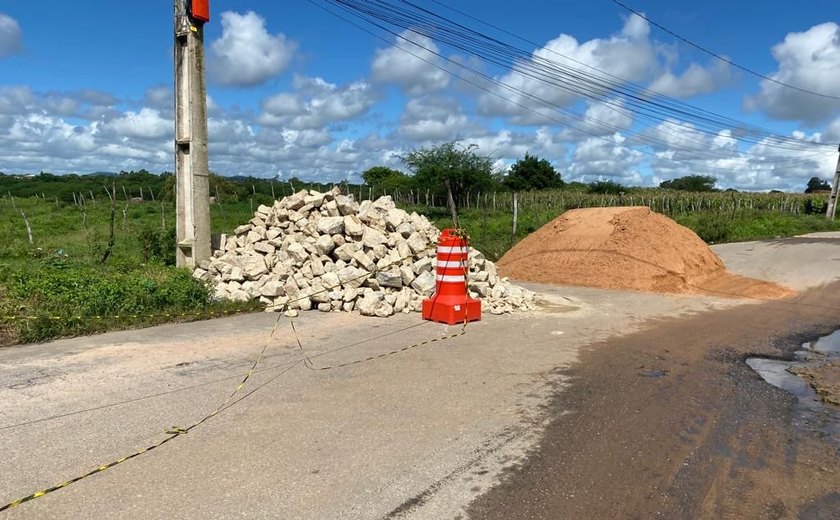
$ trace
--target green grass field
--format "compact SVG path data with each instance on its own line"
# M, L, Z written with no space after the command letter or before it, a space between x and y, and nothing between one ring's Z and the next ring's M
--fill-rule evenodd
M110 238L110 202L102 197L82 205L34 197L14 198L7 196L0 200L0 317L0 345L123 328L138 327L178 319L196 319L201 316L159 316L163 314L200 313L204 316L257 309L259 305L212 301L210 288L192 278L187 270L174 268L174 203L146 201L141 203L117 202L114 214L114 242L111 256L102 263ZM800 195L732 194L675 194L671 192L646 191L623 197L553 191L522 195L516 237L511 236L512 214L507 194L476 196L475 205L461 210L461 223L471 237L471 244L495 261L517 241L569 209L579 207L621 205L649 205L697 232L707 242L742 241L840 229L840 223L828 222L822 214L808 214L810 208L825 202ZM258 194L248 202L230 202L211 205L213 233L229 232L250 219L259 203L270 204L272 197ZM402 205L406 209L425 214L440 228L452 226L448 209ZM30 243L23 214L29 222L33 238Z

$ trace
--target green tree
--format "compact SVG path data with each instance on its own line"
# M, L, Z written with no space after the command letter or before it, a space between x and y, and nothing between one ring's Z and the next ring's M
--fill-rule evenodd
M589 193L600 194L606 194L617 195L626 191L626 188L622 185L616 182L609 180L599 180L589 184Z
M563 183L561 176L550 163L549 161L526 153L524 158L517 161L510 169L507 175L504 179L504 184L514 191L535 190L562 187Z
M808 181L805 193L812 193L818 191L827 191L831 190L831 186L829 182L818 177L813 177Z
M362 179L364 180L365 184L372 186L380 186L387 178L398 176L403 176L404 174L397 170L384 166L373 166L361 174Z
M446 194L454 225L458 228L458 208L464 204L469 192L487 191L493 185L492 160L488 157L478 155L475 151L477 145L460 146L454 141L439 145L415 149L400 158L413 173L418 189L429 189L438 192L442 191Z
M362 173L362 177L366 185L378 188L388 192L399 190L407 191L411 189L413 185L413 180L402 172L385 166L374 166Z
M719 191L714 187L717 180L714 176L694 175L689 175L671 180L667 180L660 183L659 187L665 189L670 189L682 191L703 192L708 192Z

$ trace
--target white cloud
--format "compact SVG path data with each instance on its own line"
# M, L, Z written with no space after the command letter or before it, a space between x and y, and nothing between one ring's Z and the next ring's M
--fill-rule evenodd
M144 103L147 105L158 109L172 111L174 104L174 96L172 87L158 85L146 89L144 96Z
M823 134L823 137L826 142L833 143L840 143L840 117L836 117L827 127Z
M117 118L112 120L105 124L104 129L117 135L126 137L144 139L161 139L173 135L174 124L172 120L164 118L158 110L149 108L143 108L138 112L129 111Z
M211 44L208 56L208 72L210 80L218 85L237 87L249 87L263 83L284 71L291 61L296 49L296 44L290 41L282 34L271 35L267 30L264 19L252 11L242 14L228 11L221 14L222 36Z
M0 12L0 59L14 55L21 52L23 48L22 39L22 31L17 21L9 16Z
M576 125L581 131L591 135L603 136L607 135L611 135L619 131L628 130L633 124L633 113L625 108L623 102L619 99L613 99L606 102L589 102L583 120Z
M320 77L295 76L289 89L264 98L257 113L231 103L229 96L208 97L211 170L227 175L294 176L328 183L354 177L370 166L381 164L404 169L398 157L414 147L456 139L491 157L500 171L528 153L550 160L567 181L591 181L606 177L628 185L648 185L663 179L698 173L715 175L723 187L802 190L809 177L830 175L837 157L830 148L824 155L775 148L770 141L750 146L737 142L737 128L710 135L679 120L666 121L637 134L639 121L620 99L609 97L594 101L542 84L516 71L502 79L560 106L585 114L551 112L547 118L504 103L464 84L450 80L444 72L397 49L380 49L373 54L370 78L336 84ZM0 172L123 170L145 168L153 171L172 170L172 95L170 86L150 86L141 99L123 99L95 90L37 92L25 85L0 85ZM732 75L726 66L702 66L681 62L675 48L652 42L647 22L632 16L614 36L582 42L563 34L535 52L532 59L560 60L564 65L581 67L556 56L553 50L677 96L692 96L720 88ZM287 66L295 47L284 38L270 35L258 15L229 13L233 22L253 29L240 34L228 27L217 42L235 71L237 85L264 81ZM791 135L804 141L840 142L840 114L834 111L825 127ZM393 99L382 103L385 84L399 85L408 99L401 113L392 115ZM251 60L251 49L263 45L287 50L285 60L263 60L271 52L264 52L245 65L237 62L240 55ZM505 117L504 122L475 115L477 103L486 114ZM549 110L520 95L518 101L538 110ZM473 67L482 68L469 58L453 57Z
M463 131L471 126L469 119L455 99L436 97L424 97L409 100L400 119L400 134L409 139L417 141L441 141L454 139Z
M778 81L815 92L837 95L836 79L840 65L840 27L835 21L814 26L804 32L789 33L783 41L772 48L772 53L778 64L778 70L769 76ZM766 80L762 80L759 93L745 101L746 108L758 108L773 118L785 120L798 120L810 123L815 123L827 120L835 116L840 108L840 100L815 96L786 87Z
M603 179L607 179L627 185L637 185L645 182L638 169L644 157L642 153L623 146L623 138L619 135L615 135L612 139L591 137L577 144L572 154L572 162L569 168L571 179L587 182Z
M558 70L555 74L564 74L561 70L571 70L587 75L599 74L583 64L630 81L639 82L651 78L660 68L657 47L648 39L649 31L648 22L634 15L627 19L621 31L607 39L597 38L581 43L571 35L562 34L534 52L529 63L515 64L514 71L499 78L499 82L525 94L512 92L507 88L495 86L491 87L496 95L489 93L482 93L478 99L479 111L485 115L511 116L511 122L518 124L547 124L550 120L533 113L533 109L545 113L546 109L544 104L531 98L535 98L556 106L567 106L582 98L581 93L550 83L525 73L525 68L534 63L554 62L552 66Z
M282 92L263 100L262 105L263 112L258 119L260 123L269 126L284 126L295 130L320 129L330 124L355 118L364 115L380 97L371 85L363 81L358 81L340 87L322 79L297 76L293 83L294 92Z
M393 83L398 85L407 93L415 96L442 90L449 84L449 74L443 69L443 60L435 54L440 51L433 41L426 37L409 31L403 31L400 38L396 39L395 46L377 50L371 66L372 78L376 82Z
M14 115L19 114L25 114L35 109L39 102L37 97L33 91L27 86L0 86L0 114Z
M716 91L730 83L733 79L733 72L728 63L717 60L707 68L693 62L681 75L676 75L671 71L667 71L653 81L649 88L658 93L668 96L679 98L687 98Z

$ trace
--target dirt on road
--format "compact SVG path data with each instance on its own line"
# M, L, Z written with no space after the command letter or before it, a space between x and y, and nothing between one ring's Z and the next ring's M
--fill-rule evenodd
M484 519L698 518L719 519L840 519L840 446L828 441L799 417L793 396L768 385L744 363L752 355L788 357L801 343L840 328L840 283L809 291L794 299L745 306L678 319L668 319L653 328L586 348L580 363L562 372L572 380L570 387L557 395L550 409L564 412L553 417L539 448L533 451L526 462L503 477L503 483L473 503L469 517Z
M794 369L791 372L806 378L819 396L826 403L840 407L840 362L835 361L819 365Z
M501 274L516 280L542 283L677 294L697 293L728 297L782 298L794 295L794 291L771 282L735 275L727 271L723 261L693 231L646 207L608 207L571 210L553 220L519 242L498 261Z

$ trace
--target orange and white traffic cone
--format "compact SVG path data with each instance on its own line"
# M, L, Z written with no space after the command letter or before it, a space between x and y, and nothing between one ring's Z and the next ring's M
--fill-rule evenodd
M422 302L422 315L423 319L451 325L473 321L479 321L481 317L481 301L468 297L467 290L468 256L469 248L466 239L458 235L455 229L444 229L440 236L437 249L436 278L436 289L432 297Z

